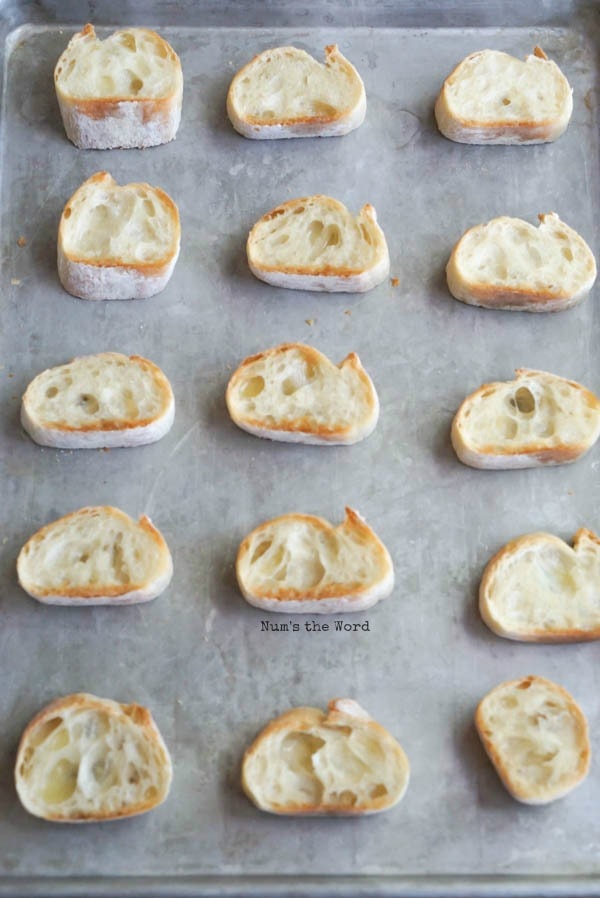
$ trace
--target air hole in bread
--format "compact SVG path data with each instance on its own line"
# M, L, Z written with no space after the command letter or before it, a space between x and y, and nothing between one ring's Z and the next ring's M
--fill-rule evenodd
M260 543L256 548L250 560L250 564L254 563L265 554L272 544L272 540L268 540Z
M63 214L65 219L67 219L71 216L72 212L71 208L67 206L65 209Z
M332 791L330 797L330 801L341 807L353 807L357 801L357 795L351 790L348 789L341 792Z
M269 119L273 119L275 116L275 111L273 110L267 109L269 110L264 110L261 115L261 118Z
M266 576L273 576L283 561L285 553L283 545L279 545L269 558L264 560L263 571ZM283 572L284 577L287 569L284 565Z
M88 553L84 553L80 556L79 561L82 563L87 563L90 557Z
M341 234L339 226L334 224L330 224L327 228L325 234L326 242L326 246L338 246L341 242Z
M323 231L324 227L323 222L319 220L314 220L310 223L308 231L310 242L314 244L320 236Z
M572 251L567 247L566 247L562 249L562 254L565 259L570 262L573 261L574 257Z
M502 100L502 104L506 106L507 106L511 104L511 102L510 98L506 97L505 96Z
M264 390L265 384L264 378L261 376L254 376L244 383L240 389L240 394L242 398L249 399L259 395Z
M274 241L274 245L282 245L288 242L290 238L289 239L289 235L284 233Z
M153 799L158 795L157 790L154 786L150 786L145 790L144 795L144 799L149 800Z
M139 93L143 86L143 81L137 76L130 72L130 90L133 95L135 95Z
M71 798L74 793L77 786L77 782L78 766L65 758L62 758L56 763L47 776L46 782L42 794L42 799L45 803L50 805L59 804Z
M289 377L283 381L281 385L281 389L284 395L291 395L297 391L303 384L296 382L293 378Z
M519 412L526 414L534 414L536 406L535 398L531 392L527 387L520 387L516 392L514 398L514 403Z
M88 414L92 415L96 414L99 410L99 403L97 399L93 395L89 394L81 394L78 404L83 407Z
M58 389L56 386L52 386L47 389L45 394L47 398L54 398L58 393Z
M323 101L318 100L314 100L311 104L314 114L329 117L335 117L337 112L335 107Z
M532 683L531 677L520 682L516 687L517 688L521 690L529 689L531 687Z
M305 209L305 207L304 206L300 206L293 210L293 215L298 215L304 213ZM281 210L282 213L286 210Z
M128 32L122 32L119 37L120 43L128 49L135 53L136 50L136 42L135 37L132 33Z
M372 240L371 235L369 231L366 227L365 225L361 224L360 226L363 238L367 244L372 245Z
M30 740L30 746L32 750L46 740L56 729L62 725L63 721L61 717L55 717L45 722L36 729Z
M370 793L370 798L374 799L382 797L388 794L388 790L384 784L378 782L372 789Z
M156 216L156 208L154 204L150 199L146 198L143 203L144 210L150 218Z

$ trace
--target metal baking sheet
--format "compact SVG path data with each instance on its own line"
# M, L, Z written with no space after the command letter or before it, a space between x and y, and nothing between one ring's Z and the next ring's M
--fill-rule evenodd
M600 527L600 449L567 468L482 473L459 465L449 445L450 420L462 397L488 379L508 379L517 365L551 370L600 391L598 287L581 307L558 315L536 316L480 310L455 302L445 289L444 266L454 242L470 226L504 213L534 221L539 212L555 210L599 250L598 109L598 6L566 3L280 3L3 3L5 63L2 102L0 444L0 895L247 896L600 895L597 817L600 771L596 761L585 784L562 802L539 808L521 807L507 795L479 745L471 719L480 696L503 679L536 672L562 683L587 711L595 752L600 754L599 645L523 646L494 637L477 617L476 592L483 565L504 542L521 533L544 529L569 538L579 526ZM79 690L150 706L173 755L175 774L170 799L148 816L103 826L56 827L25 814L14 793L12 770L18 737L32 714L53 697ZM334 696L354 696L401 741L412 763L412 780L404 801L388 814L361 820L284 819L260 814L239 791L239 763L245 746L271 717L296 704L324 705ZM239 540L257 523L287 511L310 512L338 522L347 503L363 513L390 549L398 577L393 595L371 610L345 619L366 625L356 632L306 631L264 631L262 622L290 622L248 607L236 588L233 564ZM176 143L145 151L79 151L65 139L53 93L52 70L71 33L88 19L104 25L157 25L181 56L185 78L183 121ZM144 180L165 188L181 207L182 255L164 293L147 301L92 304L65 294L56 276L56 227L63 204L86 177L104 168L121 182ZM134 515L147 512L164 533L174 554L175 576L167 593L149 605L118 608L71 609L39 606L18 588L14 567L19 547L36 528L71 509L98 503L114 503ZM382 418L374 435L354 447L324 448L276 444L243 434L228 420L223 397L229 374L245 356L283 341L307 341L336 361L356 350L379 390ZM130 450L64 452L38 448L22 433L18 421L19 397L33 375L74 355L105 350L144 354L163 367L173 384L178 409L172 433L154 446ZM252 278L245 261L245 236L257 217L285 199L317 192L332 194L354 210L371 201L389 241L392 282L361 296L311 294L272 288ZM488 46L523 56L537 43L559 64L575 89L570 129L556 144L531 147L468 147L448 142L437 133L431 108L443 79L468 52ZM368 113L363 127L342 139L253 142L237 136L226 119L224 101L232 74L258 50L290 42L317 55L335 40L366 82Z

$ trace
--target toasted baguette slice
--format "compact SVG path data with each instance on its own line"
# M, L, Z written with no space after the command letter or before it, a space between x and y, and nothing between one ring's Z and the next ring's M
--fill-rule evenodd
M578 233L563 223L556 213L539 214L540 223L537 228L522 219L500 217L468 230L454 248L446 269L449 290L455 298L469 304L495 309L518 310L533 312L554 312L570 308L587 296L596 278L596 262L588 245Z
M40 445L67 449L139 446L159 440L170 430L174 418L175 402L169 381L159 367L141 357L108 352L73 359L70 363L43 371L30 383L23 397L21 409L21 422L26 432Z
M485 384L464 400L454 417L451 433L452 445L460 461L475 468L494 469L525 468L574 462L592 447L600 434L600 400L592 393L577 383L546 372L518 369L514 381Z
M581 529L574 535L573 548L556 536L545 533L536 533L523 536L508 543L490 560L484 572L479 591L479 608L484 621L497 635L520 641L553 643L581 641L600 639L600 539L589 530Z
M393 565L387 549L358 513L346 507L346 517L341 525L334 527L322 518L299 514L284 515L264 523L251 532L242 542L237 555L236 572L239 585L244 597L251 605L269 611L288 613L339 613L366 610L390 594L394 585Z
M582 781L588 772L591 755L587 722L582 710L566 690L550 681L538 676L530 676L500 684L483 698L476 711L475 724L485 749L505 787L514 798L527 804L545 804L564 796Z
M366 292L382 282L389 274L389 254L384 234L377 222L375 210L369 203L363 207L355 219L343 204L329 197L316 195L289 201L267 213L251 229L247 243L247 255L250 269L256 277L272 285L293 289L327 292Z
M409 762L400 744L352 699L337 699L330 701L328 713L309 707L295 708L272 720L245 752L242 768L242 786L249 799L261 810L282 815L368 815L389 809L404 797L409 781Z
M91 24L87 24L82 31L74 35L58 61L54 74L56 93L67 137L78 147L83 149L142 148L167 143L175 138L181 116L183 78L180 60L169 44L155 32L144 28L131 28L116 32L102 42L98 39Z
M232 419L240 428L257 436L287 442L299 442L318 445L353 444L365 438L375 429L379 414L379 402L374 386L355 353L350 353L340 365L336 366L314 348L301 344L284 344L245 359L230 379L226 394L226 403Z
M447 78L435 105L435 115L438 127L444 136L456 142L472 144L534 144L554 141L566 130L572 113L572 90L566 78L556 64L548 58L540 48L536 47L532 55L527 56L524 62L505 53L493 50L475 52L464 59Z
M29 813L53 822L72 823L108 821L145 813L164 801L169 791L172 777L172 766L168 751L149 710L137 704L126 705L80 692L57 699L41 710L27 726L20 740L15 767L16 788L22 804Z
M263 51L239 71L232 80L227 97L227 112L233 127L245 137L259 139L342 136L360 126L366 114L366 97L363 83L357 71L341 53L336 44L325 47L325 63L321 64L303 50L288 46Z
M90 300L112 300L146 298L161 292L168 283L179 254L180 240L180 225L178 208L169 196L162 190L143 183L135 183L119 186L107 172L98 172L81 185L65 206L60 221L58 236L58 273L63 287L74 296Z
M102 506L84 508L69 514L43 527L30 538L19 554L17 568L19 583L30 596L46 604L69 605L119 605L146 602L158 596L169 584L173 571L171 555L163 537L146 516L141 516L138 523L116 507Z

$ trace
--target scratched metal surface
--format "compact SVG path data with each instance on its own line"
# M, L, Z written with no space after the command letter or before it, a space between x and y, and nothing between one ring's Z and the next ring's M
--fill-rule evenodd
M564 801L537 810L517 805L506 795L475 737L471 715L482 694L503 679L536 672L562 683L579 699L588 716L595 748L599 724L599 646L533 647L499 640L483 627L476 610L477 581L488 558L508 539L526 531L545 529L569 538L579 526L599 527L598 448L574 466L536 471L482 473L460 466L449 447L449 422L462 397L487 379L508 379L516 365L552 370L599 390L597 289L579 309L551 317L481 311L453 301L445 289L443 269L453 244L467 227L503 213L533 220L540 211L556 210L598 250L597 32L586 15L560 25L518 23L489 27L419 27L414 9L410 28L382 26L382 5L373 4L380 27L331 25L322 17L286 28L207 28L157 20L182 59L185 77L184 116L176 143L147 151L77 151L64 136L52 90L51 70L73 29L40 20L8 35L2 112L2 241L0 399L0 894L127 894L132 895L534 894L544 881L544 894L600 894L596 825L600 775L596 762L585 785ZM53 827L24 813L13 790L12 767L18 737L32 714L53 697L79 690L149 705L172 752L176 776L168 803L146 817L99 827ZM272 716L296 704L322 704L339 695L355 697L401 741L412 763L412 781L403 803L387 814L363 820L279 819L258 813L239 791L239 763L245 746ZM360 509L390 549L398 579L392 597L351 620L369 624L358 632L306 632L263 632L260 621L289 622L246 606L235 585L233 563L240 539L258 522L287 511L309 511L339 522L345 503ZM165 188L180 206L183 234L180 260L165 293L147 301L88 304L62 291L55 270L55 228L64 202L87 176L103 168L122 182L142 179ZM18 589L13 565L20 546L36 528L71 509L98 503L114 503L132 514L148 513L165 534L174 555L175 575L169 591L148 606L67 610L38 605ZM337 361L355 349L378 387L382 411L376 433L351 449L303 447L264 442L238 431L227 418L223 395L230 372L248 354L287 340L309 342ZM77 355L102 350L141 353L161 365L172 381L178 407L173 431L157 445L133 450L64 452L38 448L19 430L19 397L35 373ZM244 238L257 217L285 199L314 192L330 193L354 209L373 202L388 239L396 288L388 282L364 296L322 295L272 289L252 278L245 263ZM525 148L472 148L449 143L435 129L431 107L443 79L462 56L485 46L524 56L537 42L560 64L574 88L574 114L567 134L554 145ZM234 134L223 111L227 86L234 72L257 50L286 42L318 53L334 39L357 66L367 87L366 124L345 139L251 142ZM138 17L111 15L113 24L147 24Z

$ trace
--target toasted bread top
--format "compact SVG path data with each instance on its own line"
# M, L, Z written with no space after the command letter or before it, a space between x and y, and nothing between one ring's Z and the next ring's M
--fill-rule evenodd
M42 372L31 381L23 397L23 406L29 418L38 426L62 432L89 432L123 430L146 427L166 414L174 402L170 383L160 368L148 360L138 356L126 356L119 353L107 352L76 358L68 363Z
M93 116L96 105L100 114L103 101L123 101L136 102L152 100L168 100L181 93L183 81L180 59L168 43L154 31L144 28L130 28L118 31L103 40L97 39L93 25L87 24L82 30L74 35L56 65L54 75L56 90L61 98L72 101L84 101L87 113Z
M469 229L461 238L454 249L447 267L448 283L451 292L460 299L470 296L491 304L498 293L520 295L534 303L549 299L568 299L588 294L596 277L596 263L590 248L580 235L561 221L557 213L539 214L540 224L536 227L523 220L504 216Z
M312 347L301 344L287 343L246 358L231 377L226 392L227 407L234 422L242 427L269 432L302 432L314 435L324 440L352 442L371 432L378 420L379 402L374 386L355 353L350 353L340 365L336 366L324 355Z
M577 703L565 689L546 679L535 675L500 684L483 698L476 711L475 723L484 747L504 784L514 798L525 803L536 804L547 803L563 796L578 784L587 774L591 755L586 718Z
M250 800L262 810L280 814L316 814L357 815L386 810L401 799L407 788L409 777L409 762L399 743L354 701L349 699L337 699L330 702L328 713L309 707L294 708L269 723L245 753L242 768L242 785Z
M283 515L262 524L254 530L242 541L237 555L236 571L240 587L245 596L282 601L302 599L309 600L357 596L384 584L393 585L393 566L387 549L358 513L347 507L344 523L335 527L320 517L298 514Z
M444 82L442 93L447 113L466 127L485 127L536 125L543 125L566 116L567 121L572 109L572 91L566 78L556 64L547 58L543 50L536 46L534 52L523 61L501 51L487 49L473 53L460 62Z
M488 562L481 581L479 596L481 614L486 624L499 635L518 640L538 642L568 642L600 638L600 539L588 529L579 529L573 538L573 549L561 539L549 533L535 533L522 536L509 542Z
M380 265L383 259L388 259L388 250L383 232L379 226L373 206L365 204L356 219L342 203L330 197L315 195L287 201L264 215L251 229L247 243L248 262L253 270L325 277L352 277Z
M462 461L471 457L503 457L510 461L511 456L529 456L534 463L557 463L573 461L589 449L600 435L600 400L591 392L577 383L550 373L517 368L515 381L485 384L465 399L456 413L452 427L452 443Z
M106 172L96 172L81 185L66 204L59 225L59 246L70 261L96 266L130 266L141 273L152 274L173 261L179 251L180 227L178 208L171 198L162 190L144 183L133 183L121 186Z
M144 514L137 523L119 509L109 506L86 507L66 515L43 527L30 538L21 550L17 563L18 580L28 593L38 598L56 595L77 598L116 597L147 588L155 581L164 578L171 568L171 556L163 536Z
M116 819L143 813L157 806L167 797L172 777L172 768L169 754L150 712L137 704L126 705L84 693L78 693L55 700L40 711L27 726L20 740L15 767L16 788L23 806L33 815L57 822L89 822Z
M234 76L229 89L227 101L228 113L234 124L240 119L249 124L268 126L285 126L303 123L331 123L348 116L365 100L364 87L358 72L341 53L336 44L325 47L325 63L320 63L303 50L289 46L279 47L261 52Z

